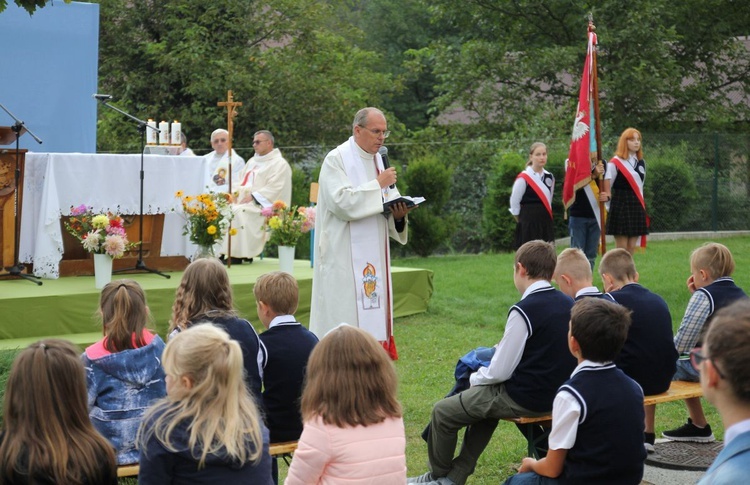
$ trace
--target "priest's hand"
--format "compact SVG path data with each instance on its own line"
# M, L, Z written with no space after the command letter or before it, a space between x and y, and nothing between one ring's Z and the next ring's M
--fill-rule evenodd
M377 176L377 180L381 188L385 188L387 186L393 185L396 183L397 179L396 171L394 167L390 167L383 171Z
M418 207L418 206L407 207L406 203L401 202L391 205L391 212L395 220L400 220L404 218L407 214Z

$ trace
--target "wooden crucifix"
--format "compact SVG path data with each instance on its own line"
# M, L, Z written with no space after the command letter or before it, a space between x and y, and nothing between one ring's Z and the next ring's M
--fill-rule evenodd
M230 195L230 201L232 196L232 182L233 166L232 162L233 144L233 137L234 119L237 114L236 108L242 106L242 102L234 102L232 90L227 90L227 100L218 102L217 106L227 108L228 154L228 191ZM231 238L230 233L232 228L231 221L227 233L227 254L225 255L228 267L231 267Z

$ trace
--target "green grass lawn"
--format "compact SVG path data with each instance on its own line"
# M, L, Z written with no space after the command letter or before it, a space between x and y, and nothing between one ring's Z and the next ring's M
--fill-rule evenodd
M433 404L447 393L453 385L453 371L457 359L468 350L478 346L494 346L502 336L508 308L520 298L512 279L513 254L488 254L398 259L394 265L425 268L434 271L434 293L427 312L397 320L395 332L399 355L396 365L400 380L399 396L403 405L407 437L407 461L409 477L427 471L426 445L419 436L428 419ZM642 285L663 296L672 311L673 329L677 330L690 295L685 285L689 272L689 256L693 249L704 242L695 240L651 242L647 251L634 256ZM511 423L501 422L489 446L481 458L469 484L496 484L514 472L526 452L526 443L520 432ZM738 266L734 276L738 285L750 290L750 237L721 239L734 254ZM682 424L687 416L684 405L679 402L657 406L656 422L657 434ZM708 403L703 404L717 439L723 438L723 428L717 412ZM4 386L4 376L10 359L0 351L0 385ZM281 482L287 471L282 461L280 468ZM595 284L601 287L601 280L596 275Z

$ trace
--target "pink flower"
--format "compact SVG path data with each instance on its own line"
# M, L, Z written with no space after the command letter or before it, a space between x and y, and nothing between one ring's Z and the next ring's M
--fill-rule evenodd
M119 235L107 235L105 239L103 246L105 253L115 258L119 258L124 254L126 243L126 239Z
M88 211L88 207L84 204L79 205L81 206L73 207L71 209L71 215L74 216L79 216L84 214Z
M262 215L267 218L271 217L273 214L273 207L264 207L261 211L261 215Z

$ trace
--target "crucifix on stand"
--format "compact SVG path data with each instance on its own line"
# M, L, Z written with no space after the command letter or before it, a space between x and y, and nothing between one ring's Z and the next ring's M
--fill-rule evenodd
M227 101L222 101L217 103L218 106L227 108L227 120L228 142L228 172L229 176L228 187L228 191L231 197L233 192L232 189L232 180L233 168L232 163L233 141L233 121L237 114L236 108L242 106L242 102L234 102L232 90L228 90L227 95ZM231 227L231 220L226 236L228 238L227 243L227 251L226 258L227 266L231 268L231 238L230 234L232 226Z

